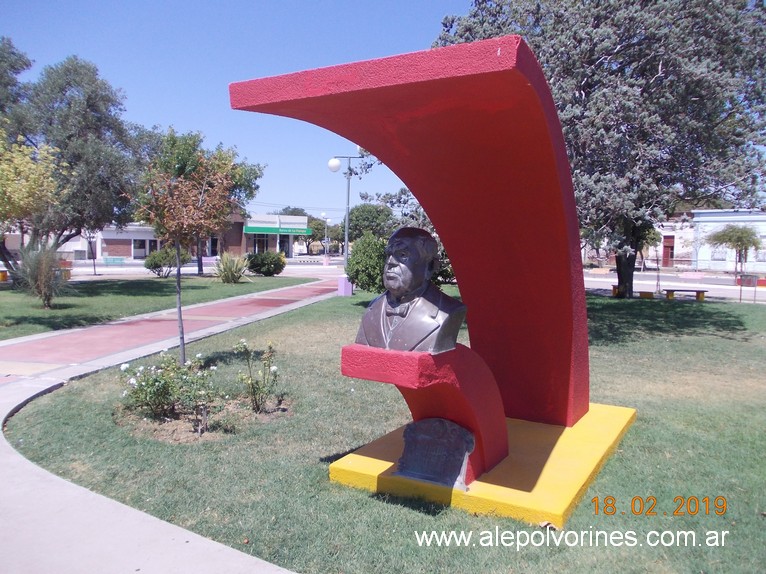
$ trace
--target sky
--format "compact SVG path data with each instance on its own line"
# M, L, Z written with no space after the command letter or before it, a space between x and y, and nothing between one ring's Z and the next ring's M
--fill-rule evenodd
M101 76L125 96L123 119L148 127L173 128L178 132L200 131L205 137L204 147L236 147L241 159L266 166L256 200L248 206L251 213L271 213L286 206L303 207L311 214L339 224L345 215L346 181L341 172L330 172L326 163L335 155L356 155L356 144L319 127L293 119L230 109L229 83L428 49L440 33L444 16L467 14L471 0L281 0L57 0L0 0L0 36L6 36L34 62L32 69L20 76L23 81L35 81L45 66L54 65L73 54L96 65ZM384 166L378 166L369 175L351 180L351 207L360 203L359 192L380 193L396 192L404 184Z

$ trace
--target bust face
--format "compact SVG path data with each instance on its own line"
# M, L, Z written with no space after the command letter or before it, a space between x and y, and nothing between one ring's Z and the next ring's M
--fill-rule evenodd
M385 251L386 260L383 272L383 285L397 300L422 288L430 278L431 259L421 254L417 244L418 238L393 235L389 241Z

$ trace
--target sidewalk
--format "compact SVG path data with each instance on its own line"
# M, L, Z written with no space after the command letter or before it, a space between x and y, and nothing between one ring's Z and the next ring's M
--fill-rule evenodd
M195 534L85 489L49 473L24 458L8 444L3 434L0 438L0 571L16 574L123 573L133 572L167 574L200 571L231 574L288 572L276 566ZM176 314L174 309L89 327L0 341L0 418L3 422L33 398L60 387L69 379L151 354L178 345ZM318 274L312 269L302 270L310 276L322 275L322 279L307 284L184 307L185 341L190 342L335 296L337 292L339 270Z

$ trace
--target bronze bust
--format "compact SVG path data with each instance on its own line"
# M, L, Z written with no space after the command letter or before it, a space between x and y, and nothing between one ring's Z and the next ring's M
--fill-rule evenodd
M450 350L455 347L458 333L466 315L466 307L459 301L445 294L430 281L439 264L437 243L430 233L420 228L403 227L393 233L388 242L382 280L387 291L371 302L364 315L356 339L356 343L393 350L428 352L434 354Z

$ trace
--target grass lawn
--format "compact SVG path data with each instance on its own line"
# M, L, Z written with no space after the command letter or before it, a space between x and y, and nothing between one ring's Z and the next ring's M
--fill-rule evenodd
M220 383L231 393L238 368L230 349L242 337L260 349L273 342L289 409L269 421L239 421L234 433L192 443L165 444L117 423L122 389L117 368L72 382L61 390L32 402L8 422L7 439L31 460L68 479L178 525L298 572L622 572L761 572L765 563L766 460L763 456L766 415L766 306L729 303L644 300L619 301L597 296L588 296L591 349L591 395L594 402L636 407L639 416L574 513L565 530L583 533L584 546L483 547L487 531L544 532L538 528L494 516L477 516L431 504L371 494L328 482L328 463L408 421L408 409L393 386L348 379L339 374L340 347L353 339L368 296L360 294L350 298L335 298L189 345L190 353L202 353L217 364ZM474 547L420 547L415 532L472 531ZM636 546L588 546L589 535L597 531L635 533ZM629 507L634 497L656 497L655 515L633 515ZM698 497L701 509L673 517L679 498ZM706 532L728 531L723 546L705 547ZM664 532L665 545L649 546L646 537L651 531ZM695 532L697 546L685 547L679 531ZM611 495L616 501L616 513L606 516L602 502ZM727 509L724 515L715 515L715 497L726 497ZM594 513L593 497L602 501L599 514ZM710 497L706 513L703 498Z
M175 308L175 277L163 278L73 281L70 285L73 291L70 295L54 298L52 310L43 309L40 299L12 289L10 284L0 284L0 340L35 334L50 331L85 326L143 313ZM282 277L254 277L251 282L245 281L235 284L223 284L210 277L182 276L182 304L188 305L303 283L310 279Z

